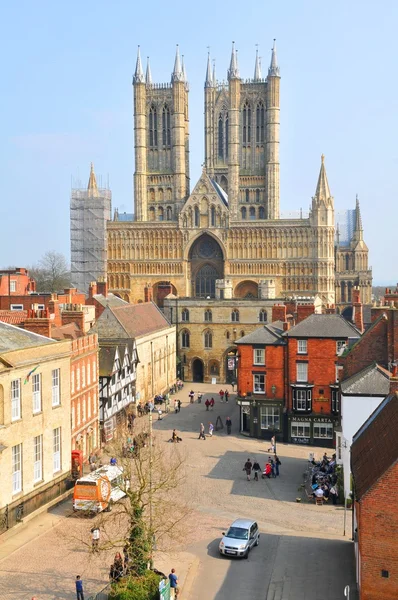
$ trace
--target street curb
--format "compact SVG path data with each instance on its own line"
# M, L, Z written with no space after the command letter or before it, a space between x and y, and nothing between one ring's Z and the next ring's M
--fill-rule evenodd
M195 557L192 563L190 563L184 583L180 586L181 590L181 596L185 592L188 599L194 582L196 578L200 563L200 559L197 557Z

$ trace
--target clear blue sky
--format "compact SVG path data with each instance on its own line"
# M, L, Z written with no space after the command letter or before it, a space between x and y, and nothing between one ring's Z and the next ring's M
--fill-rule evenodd
M237 44L241 77L252 77L257 42L265 71L268 65L272 38L276 37L281 75L281 210L307 208L316 186L321 153L325 154L328 177L337 210L354 207L356 192L360 197L364 227L375 283L396 282L398 275L394 268L397 210L396 168L397 162L397 107L398 3L393 0L374 2L363 0L253 2L177 1L136 2L132 0L69 0L65 2L23 0L3 4L1 33L0 162L2 168L0 214L1 230L0 265L28 265L52 248L69 256L69 204L71 176L87 183L90 161L94 162L97 175L105 182L109 174L114 206L132 213L133 136L131 79L135 64L137 44L141 45L143 57L150 55L154 82L170 81L176 43L180 43L190 83L191 184L196 183L203 159L203 85L208 44L217 63L218 79L226 78L232 39Z

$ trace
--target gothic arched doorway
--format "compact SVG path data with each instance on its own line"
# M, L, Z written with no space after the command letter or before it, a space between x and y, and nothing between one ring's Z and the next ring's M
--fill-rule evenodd
M203 362L202 360L197 358L198 359L193 360L192 365L192 378L194 382L203 382L204 380L204 367Z
M224 278L224 259L222 250L219 244L214 238L207 234L204 234L195 241L190 250L189 255L191 278L192 296L205 298L208 297L215 298L215 280Z

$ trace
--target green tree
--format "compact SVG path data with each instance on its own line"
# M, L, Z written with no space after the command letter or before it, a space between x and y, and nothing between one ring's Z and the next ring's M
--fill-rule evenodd
M54 251L47 251L38 262L37 264L29 268L30 276L36 280L37 290L39 292L55 292L60 291L71 286L71 277L70 268L64 255Z

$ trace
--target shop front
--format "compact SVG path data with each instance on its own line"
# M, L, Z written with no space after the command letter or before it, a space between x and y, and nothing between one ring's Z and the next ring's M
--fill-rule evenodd
M312 445L331 448L334 448L335 429L339 427L340 421L338 417L324 416L311 414L300 416L293 414L289 414L288 419L288 442L301 445Z
M283 400L243 397L245 398L238 398L237 402L240 407L240 429L241 433L245 433L251 437L268 440L275 435L277 441L283 441Z

